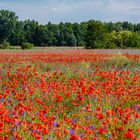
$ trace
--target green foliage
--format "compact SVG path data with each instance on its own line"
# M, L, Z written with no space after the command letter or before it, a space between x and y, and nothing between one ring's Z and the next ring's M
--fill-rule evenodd
M115 23L109 22L110 23L105 23L98 21L91 20L87 22L77 23L73 23L73 24L68 22L64 23L62 22L58 24L52 24L50 21L48 24L44 25L40 25L37 21L33 20L31 20L19 21L18 18L14 12L6 10L0 10L0 43L4 42L4 40L8 41L11 45L15 46L17 45L18 46L22 44L22 42L29 42L34 45L37 46L86 46L86 48L126 48L130 47L134 48L140 48L140 23L138 24L134 24L124 21L126 22L119 22Z
M114 42L113 41L112 37L110 33L107 33L104 38L103 43L104 41L104 47L102 48L110 49L114 49L116 47Z
M106 37L107 31L105 27L101 22L97 21L89 21L87 28L86 41L85 39L86 43L86 48L92 48L94 49L99 48L103 48L104 44L104 38Z
M21 46L21 49L31 49L35 46L34 45L28 42L23 42Z
M9 49L10 47L9 43L5 41L1 44L0 45L0 49Z
M140 35L134 32L133 33L130 40L131 44L130 48L131 47L136 48L140 48Z
M35 35L35 40L34 44L37 46L45 46L47 43L48 35L47 37L48 33L48 30L46 26L40 25L36 28Z
M64 45L71 46L76 46L76 38L73 31L72 26L72 24L70 23L64 23L66 24L61 23L59 24L60 36L60 40L62 41L59 42L60 46L66 46Z
M75 39L75 45L80 46L85 46L85 41L84 41L86 30L86 24L85 23L77 24L79 23L75 23L72 25L73 31L73 32Z
M140 36L133 32L127 31L121 31L119 32L112 32L110 35L110 43L112 43L115 47L116 48L120 48L124 49L129 48L139 48L140 46Z
M11 45L21 45L23 41L24 43L26 39L26 34L24 30L24 22L20 21L18 22L17 22L15 26L16 26L15 29L11 34L10 41Z
M25 41L23 42L27 42L26 41L31 43L34 44L35 44L35 39L36 35L35 32L38 26L38 22L37 22L34 20L26 20L25 19L24 24L23 30L25 34Z
M127 30L121 31L114 31L110 33L107 33L105 27L102 23L95 21L91 21L93 22L89 22L87 30L86 43L86 48L110 48L108 49L117 48L125 49L128 48L140 48L140 35L134 32L130 31L125 31ZM130 28L130 24L128 24L124 22L122 25L123 25L125 29L128 27ZM120 23L117 24L120 26Z
M0 43L1 43L5 40L10 41L10 38L12 33L15 29L15 26L17 22L18 18L15 14L16 13L6 10L0 10Z

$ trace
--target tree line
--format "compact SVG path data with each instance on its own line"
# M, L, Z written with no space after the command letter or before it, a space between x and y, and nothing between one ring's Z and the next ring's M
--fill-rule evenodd
M10 43L10 45L20 45L24 42L28 42L36 46L86 46L86 48L119 48L135 47L139 48L140 46L140 23L138 24L134 24L127 22L119 22L115 23L109 22L108 23L94 20L86 21L88 22L76 23L70 23L68 22L64 23L62 22L58 24L53 24L49 21L48 24L43 25L34 20L30 20L20 21L18 17L14 12L7 10L0 10L0 43L4 42L5 41Z

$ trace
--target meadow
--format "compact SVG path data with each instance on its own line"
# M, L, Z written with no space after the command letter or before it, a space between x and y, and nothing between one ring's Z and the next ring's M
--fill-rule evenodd
M39 51L41 52L33 51L1 51L0 54L0 140L140 140L140 54L115 54L97 53L92 50L72 50L68 51L64 51Z

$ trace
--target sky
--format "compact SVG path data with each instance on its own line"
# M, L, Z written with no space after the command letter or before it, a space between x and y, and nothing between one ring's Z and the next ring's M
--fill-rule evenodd
M0 0L0 9L5 9L9 10L14 11L21 21L22 20L29 19L33 19L37 21L42 24L47 24L49 21L53 23L66 22L80 22L87 21L91 19L99 20L107 22L111 21L114 22L122 21L126 21L134 23L140 23L140 0Z

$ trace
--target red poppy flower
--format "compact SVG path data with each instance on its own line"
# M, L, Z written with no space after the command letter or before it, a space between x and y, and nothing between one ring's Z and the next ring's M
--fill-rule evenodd
M126 138L130 139L134 138L134 133L133 135L132 131L128 131L124 134L124 138Z

